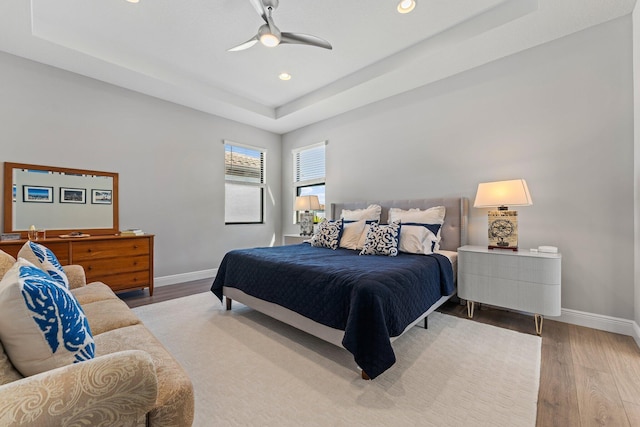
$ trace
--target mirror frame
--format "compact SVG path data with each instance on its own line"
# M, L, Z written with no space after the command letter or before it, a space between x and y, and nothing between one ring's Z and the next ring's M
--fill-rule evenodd
M14 169L22 169L45 170L55 172L61 172L70 174L97 175L111 177L113 181L112 208L113 208L113 228L96 228L74 229L70 230L64 229L54 229L55 233L63 235L68 234L75 231L93 235L113 235L119 233L118 182L118 173L105 172L99 171L67 168L39 165L5 162L4 167L3 199L4 203L4 233L20 233L21 237L27 239L27 230L13 230L13 211L12 207L13 199L13 175Z

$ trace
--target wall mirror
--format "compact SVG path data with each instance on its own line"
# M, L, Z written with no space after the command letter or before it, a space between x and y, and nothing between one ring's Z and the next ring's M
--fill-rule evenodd
M4 167L4 233L20 233L24 239L31 225L40 228L46 229L47 238L78 232L95 235L115 234L119 232L118 215L118 174L88 170L5 162Z

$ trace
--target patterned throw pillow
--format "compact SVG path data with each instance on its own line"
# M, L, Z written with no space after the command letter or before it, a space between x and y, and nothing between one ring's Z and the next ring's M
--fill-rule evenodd
M377 223L372 223L368 232L364 247L360 253L360 255L375 255L398 256L398 248L401 226L400 222L394 222L387 225L380 225Z
M55 255L51 250L40 244L28 240L23 246L18 253L18 258L23 258L45 271L57 282L68 289L69 287L69 281L61 265Z
M92 359L95 352L95 345L87 319L77 301L68 289L60 285L47 274L26 260L20 258L6 274L0 282L0 339L11 362L22 375L28 376L70 364Z
M343 223L341 219L336 221L329 221L325 218L318 226L318 229L311 239L311 246L318 247L329 248L334 250L338 248L342 231Z

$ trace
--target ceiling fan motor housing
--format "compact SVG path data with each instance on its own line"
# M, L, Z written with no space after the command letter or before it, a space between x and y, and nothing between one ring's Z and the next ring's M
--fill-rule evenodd
M277 9L277 8L279 4L279 0L262 0L262 2L265 7L265 8L274 10Z

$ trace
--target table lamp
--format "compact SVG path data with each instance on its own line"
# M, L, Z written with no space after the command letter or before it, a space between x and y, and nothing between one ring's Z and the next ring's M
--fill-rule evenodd
M478 187L474 204L474 208L493 208L497 207L497 211L488 211L488 225L489 249L509 249L517 251L518 247L518 234L517 211L509 210L507 206L529 206L533 204L525 179L480 183Z
M318 196L314 195L308 195L306 196L297 196L295 202L295 210L300 212L299 216L300 230L300 235L305 236L309 236L313 234L314 213L310 211L320 210L320 206Z

